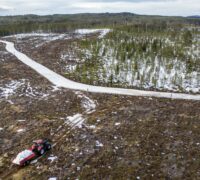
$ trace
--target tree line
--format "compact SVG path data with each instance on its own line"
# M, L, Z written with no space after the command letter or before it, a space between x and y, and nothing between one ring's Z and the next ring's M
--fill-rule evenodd
M125 24L129 26L131 25L137 28L133 28L141 32L147 31L151 30L152 32L157 31L162 31L167 28L171 27L175 27L179 29L184 24L192 24L195 26L200 25L200 19L191 18L175 17L150 16L143 16L130 13L110 13L90 14L84 13L86 14L63 15L59 15L39 16L35 15L13 16L0 16L0 36L3 36L20 33L37 32L35 31L46 32L52 32L61 33L70 31L77 28L92 28L107 27L114 28L119 27L123 28Z

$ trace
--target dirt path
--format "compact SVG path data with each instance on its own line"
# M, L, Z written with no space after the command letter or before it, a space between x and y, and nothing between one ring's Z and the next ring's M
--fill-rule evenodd
M5 43L6 45L6 50L14 55L22 62L33 69L40 74L49 80L50 82L59 87L90 92L100 93L113 94L125 95L138 96L158 97L165 98L177 99L194 100L200 100L200 95L192 95L180 93L173 93L161 92L147 91L130 89L116 88L112 88L95 86L78 83L65 78L62 76L56 73L44 66L36 62L24 54L16 50L14 46L14 43L0 40L0 42Z

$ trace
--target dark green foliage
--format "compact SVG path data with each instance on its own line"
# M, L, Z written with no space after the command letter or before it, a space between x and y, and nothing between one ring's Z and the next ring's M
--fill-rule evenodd
M153 41L152 46L152 50L153 52L157 52L158 50L158 40L156 39L154 40Z
M197 70L198 66L200 63L196 63L191 59L187 59L186 64L187 69L187 73L190 73L196 70ZM197 66L197 67L196 68L196 66ZM200 66L199 67L200 69Z
M168 47L164 47L162 50L162 56L168 58L169 59L170 58L174 58L175 57L174 52L174 48L171 46L166 46Z
M188 30L186 30L183 34L182 36L184 44L188 46L190 46L192 44L193 36L192 38L192 33Z

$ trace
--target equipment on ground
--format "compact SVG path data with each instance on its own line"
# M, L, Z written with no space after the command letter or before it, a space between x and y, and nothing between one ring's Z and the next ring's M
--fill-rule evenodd
M39 157L40 156L41 156L51 149L51 145L47 139L38 139L40 140L33 141L33 146L32 144L31 148L25 150L19 153L16 158L12 161L13 163L18 165L23 166L30 164L31 161Z

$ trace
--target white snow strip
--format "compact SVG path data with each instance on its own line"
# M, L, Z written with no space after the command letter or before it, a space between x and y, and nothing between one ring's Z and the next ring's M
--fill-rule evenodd
M139 96L158 97L162 98L179 99L196 100L200 100L200 95L195 95L180 93L176 93L158 92L152 91L136 90L132 89L114 88L103 87L88 85L80 83L75 82L65 78L62 76L56 73L44 66L36 62L24 54L16 50L13 43L12 42L4 41L0 40L0 42L5 43L6 45L6 50L14 55L22 62L27 65L46 78L56 86L70 89L99 93L115 94L126 95Z
M3 128L0 127L0 131L3 131Z
M50 33L20 33L22 34L17 34L3 37L6 38L11 38L13 37L17 39L20 39L32 37L36 38L34 37L40 37L44 39L42 40L52 41L60 39L62 39L66 36L67 36L66 34L62 34Z
M18 39L20 39L30 37L38 37L36 36L43 37L48 37L52 34L46 33L22 33L13 35L7 36L5 36L5 38L9 38L12 37L10 38L14 37Z
M30 42L31 41L33 45L33 47L38 47L42 46L47 43L57 40L63 40L70 39L69 35L67 34L51 33L36 33L32 32L34 33L25 33L17 34L9 36L2 37L5 38L17 38L15 39L19 42L22 42L20 41L26 38L29 38Z

